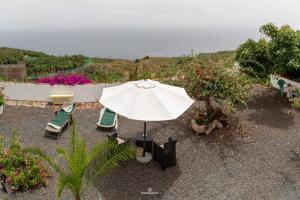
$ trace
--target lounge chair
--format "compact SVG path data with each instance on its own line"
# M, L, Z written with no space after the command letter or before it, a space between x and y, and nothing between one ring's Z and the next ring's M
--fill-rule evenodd
M118 127L118 118L117 114L113 111L107 108L103 107L100 112L99 122L98 120L97 124L98 126L104 128L114 128L116 131Z
M154 143L154 161L158 161L160 163L162 171L163 170L164 170L169 166L176 166L176 146L177 140L172 137L169 137L167 142L161 145Z
M55 115L51 122L47 124L45 134L46 137L49 137L57 139L61 136L64 130L68 127L69 127L72 122L72 118L75 108L75 104L72 102L65 102L62 107L61 110L55 112Z
M284 90L284 85L287 83L283 80L281 79L279 80L278 80L277 84L278 84L280 88L280 92L279 90L280 93L280 96L284 96L285 91Z

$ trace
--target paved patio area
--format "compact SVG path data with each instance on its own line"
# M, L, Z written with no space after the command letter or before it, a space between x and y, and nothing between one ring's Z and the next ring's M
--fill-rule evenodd
M145 165L132 161L126 163L102 180L95 184L95 188L89 189L83 199L97 199L100 191L103 198L109 200L120 199L124 200L145 199L227 199L300 199L300 113L295 112L291 117L288 113L290 107L287 100L278 96L277 90L261 87L256 87L254 100L248 104L248 108L239 108L238 113L241 118L242 133L237 129L228 128L215 132L209 136L195 136L189 125L191 114L189 111L175 121L148 123L149 134L158 142L163 142L169 136L174 135L178 138L177 149L178 166L161 171L160 167L155 161ZM68 145L70 137L69 130L65 132L58 141L44 138L44 128L46 124L53 116L53 110L49 108L33 108L6 106L4 115L0 117L0 133L6 140L10 137L12 129L16 128L21 136L24 144L31 145L39 145L47 150L49 154L55 155L55 146ZM92 110L78 110L75 114L79 132L85 137L90 145L101 139L105 138L105 132L96 129L96 122L98 118L98 111ZM51 178L48 187L39 189L31 192L17 193L15 199L54 200L55 188L55 178ZM136 133L143 130L143 123L120 118L119 135L123 137L134 137ZM147 192L150 187L153 192L159 192L155 195L142 195L141 192ZM71 199L71 193L65 192L62 199Z

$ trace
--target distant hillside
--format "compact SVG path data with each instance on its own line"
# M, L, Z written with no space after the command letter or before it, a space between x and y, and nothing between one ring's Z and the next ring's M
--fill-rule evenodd
M27 56L32 57L41 57L46 56L48 55L42 52L39 52L26 50L10 48L5 47L1 47L0 50L0 64L17 64L21 62L25 62L25 59Z
M27 72L30 77L47 76L51 76L59 72L73 72L75 71L83 74L87 76L95 82L111 82L144 79L148 78L152 79L172 77L179 73L182 67L193 59L198 58L203 65L222 65L226 67L232 67L234 60L234 51L225 51L213 53L201 53L193 56L171 57L151 57L147 56L141 59L136 59L135 61L123 59L93 58L88 58L81 55L65 56L56 56L48 55L42 52L38 52L4 47L0 49L0 64L14 64L22 62L26 62Z
M93 58L93 64L81 72L86 75L91 79L97 82L107 82L126 81L130 80L143 79L147 78L152 79L172 77L179 73L182 67L193 59L196 58L200 60L203 65L222 65L226 67L232 67L234 63L234 51L221 51L223 52L209 53L203 53L195 55L194 58L190 56L174 57L149 57L147 56L142 59L138 59L134 61L121 59L107 59Z
M51 73L56 73L62 71L64 72L74 70L72 69L78 68L82 66L87 62L87 58L81 55L63 56L55 56L46 54L42 52L33 51L3 47L0 50L0 64L12 64L25 63L26 65L28 75L31 76L49 75Z

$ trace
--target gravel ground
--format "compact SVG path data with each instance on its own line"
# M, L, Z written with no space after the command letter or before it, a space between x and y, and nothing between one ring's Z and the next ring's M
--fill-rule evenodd
M178 138L177 149L178 166L162 171L157 163L153 162L144 165L133 161L127 162L100 181L94 184L95 188L90 188L83 199L97 199L100 193L104 199L120 199L124 200L145 199L244 199L300 199L300 137L299 133L300 127L300 113L296 112L291 115L287 114L290 108L289 102L285 98L280 98L276 90L259 86L254 88L255 98L249 103L247 108L238 108L238 114L241 119L242 133L237 129L227 128L207 136L195 136L189 125L191 114L189 111L175 121L148 123L148 132L158 143L166 140L168 136L174 135ZM55 146L68 145L70 136L67 130L58 141L44 138L44 127L54 114L50 107L46 109L6 106L4 115L0 117L0 132L6 140L10 137L12 128L17 128L25 144L32 144L39 145L46 149L50 154L55 155ZM92 110L80 110L75 113L79 131L87 139L89 146L105 137L105 133L96 129L95 123L98 117L98 111ZM55 189L55 177L50 179L49 186L32 192L17 193L14 199L40 199L47 200L54 199ZM119 135L125 137L134 137L136 133L143 130L143 123L120 118ZM147 195L142 195L141 192L147 192L149 188L159 194ZM70 193L66 191L61 199L72 199Z

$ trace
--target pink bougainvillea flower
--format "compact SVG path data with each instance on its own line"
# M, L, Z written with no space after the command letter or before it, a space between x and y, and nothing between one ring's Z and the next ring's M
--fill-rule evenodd
M91 83L91 80L84 76L80 74L72 74L68 75L60 74L55 75L57 76L41 78L37 79L36 83L41 83L53 85L73 85L71 86L78 85L87 84Z

